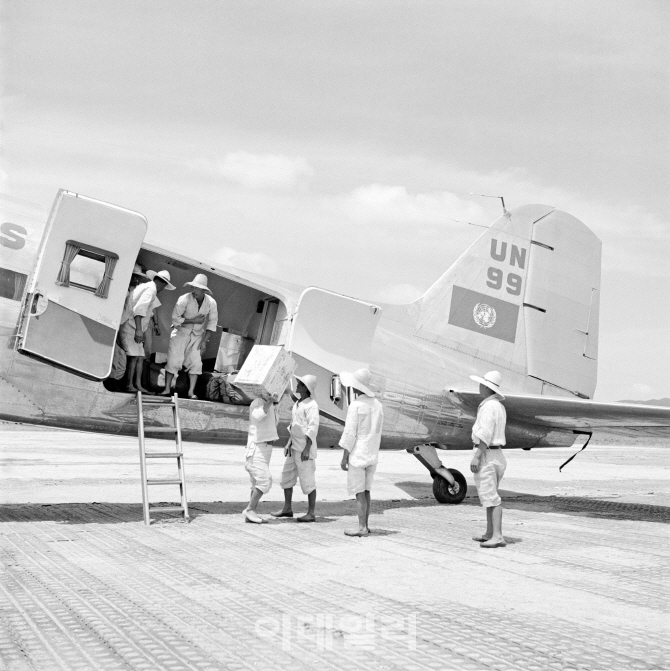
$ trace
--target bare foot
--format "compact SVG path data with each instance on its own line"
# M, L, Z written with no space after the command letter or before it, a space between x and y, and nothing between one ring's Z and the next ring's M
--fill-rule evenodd
M133 393L135 393L139 390L134 386L129 384L126 388L125 391Z
M503 538L498 539L492 538L487 541L480 544L480 548L494 548L505 547L507 543Z
M356 530L346 530L345 529L344 534L351 537L364 537L369 535L369 529L358 529Z
M160 395L165 396L171 396L171 391L167 389L164 390L164 391L160 393Z
M309 514L309 513L301 517L297 518L297 522L302 523L304 523L315 522L315 518L316 519L314 514Z
M285 510L281 510L276 512L271 512L270 515L276 518L281 518L285 517L288 518L292 518L293 514L292 510Z
M153 395L153 392L142 387L143 386L138 386L137 389L137 391L139 391L145 394Z
M490 537L485 535L481 535L483 536L478 536L472 537L473 541L482 543L490 540Z

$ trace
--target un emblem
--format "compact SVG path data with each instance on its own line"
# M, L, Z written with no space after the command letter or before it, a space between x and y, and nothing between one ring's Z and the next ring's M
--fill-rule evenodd
M473 310L473 317L476 324L481 327L487 329L493 327L496 321L496 312L494 308L484 303L477 303Z

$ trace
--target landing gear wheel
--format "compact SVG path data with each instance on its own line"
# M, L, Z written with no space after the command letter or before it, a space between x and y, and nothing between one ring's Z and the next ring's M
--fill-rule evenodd
M467 483L465 478L461 472L455 469L448 469L454 478L456 482L454 486L450 485L443 477L436 475L433 480L433 494L437 501L444 504L459 504L465 498L467 491Z

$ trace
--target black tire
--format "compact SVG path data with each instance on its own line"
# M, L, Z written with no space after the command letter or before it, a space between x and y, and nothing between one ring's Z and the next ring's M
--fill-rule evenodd
M455 469L448 469L456 481L456 486L452 487L442 476L436 475L433 480L433 492L434 496L439 503L448 504L460 504L464 499L467 492L467 483L465 478L461 472Z

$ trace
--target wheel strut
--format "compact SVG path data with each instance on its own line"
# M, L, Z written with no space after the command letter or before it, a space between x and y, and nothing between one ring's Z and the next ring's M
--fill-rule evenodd
M448 481L451 486L455 486L456 482L452 474L442 463L437 454L436 448L432 445L426 444L422 444L411 448L407 448L407 451L414 455L429 471L434 478L436 474Z
M445 468L437 455L436 448L432 445L424 444L406 449L412 454L428 469L433 479L433 493L437 501L441 503L458 504L465 498L467 491L467 483L465 478L458 470Z

